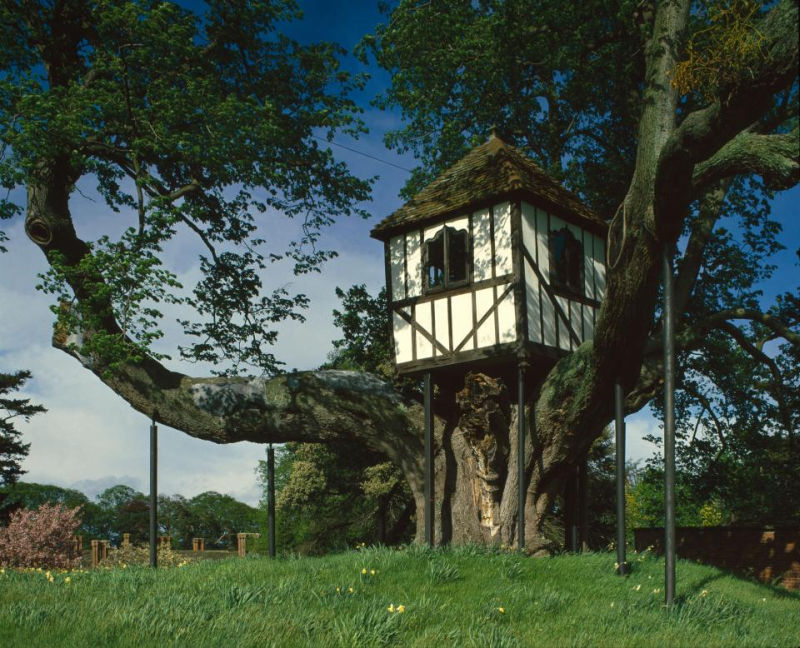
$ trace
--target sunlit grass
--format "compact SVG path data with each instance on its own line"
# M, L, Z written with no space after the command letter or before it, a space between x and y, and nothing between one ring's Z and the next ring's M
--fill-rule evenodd
M414 547L401 551L373 547L322 558L252 558L198 563L156 571L139 567L71 573L11 572L0 573L0 646L224 646L476 646L800 646L800 595L734 578L714 568L678 561L677 603L670 611L663 608L663 560L644 554L631 556L635 571L626 577L616 577L611 553L534 559L471 547L435 551Z

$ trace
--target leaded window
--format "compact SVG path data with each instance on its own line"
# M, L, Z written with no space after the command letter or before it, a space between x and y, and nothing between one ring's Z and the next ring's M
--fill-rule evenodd
M426 291L432 291L448 289L467 283L469 278L469 259L470 253L469 234L466 229L458 229L445 225L433 238L425 242L424 255L424 275Z

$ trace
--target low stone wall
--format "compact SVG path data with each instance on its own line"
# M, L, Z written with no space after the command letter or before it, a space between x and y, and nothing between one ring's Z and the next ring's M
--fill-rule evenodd
M770 582L782 576L781 584L788 589L800 589L800 528L783 527L770 530L759 528L714 527L676 527L676 553L679 558L689 559L727 569L753 575L763 582ZM636 528L634 532L635 549L640 552L650 547L658 553L663 553L664 528Z

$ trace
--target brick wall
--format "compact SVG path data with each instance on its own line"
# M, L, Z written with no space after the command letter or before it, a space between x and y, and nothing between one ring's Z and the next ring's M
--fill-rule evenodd
M676 527L676 553L679 558L694 560L722 568L753 575L765 583L782 576L781 584L788 589L800 589L800 528L777 528L771 531L759 528L708 527ZM657 553L663 553L664 528L638 528L633 530L636 551L642 551L651 546Z

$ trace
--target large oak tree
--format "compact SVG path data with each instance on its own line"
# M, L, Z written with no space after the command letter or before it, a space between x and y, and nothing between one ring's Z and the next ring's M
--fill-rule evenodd
M358 130L346 93L353 81L337 70L332 46L301 48L273 31L293 9L289 2L211 2L203 20L168 3L85 0L10 1L0 11L1 56L0 101L5 149L0 175L5 186L27 186L26 231L47 256L52 270L44 286L60 297L54 345L70 354L141 412L195 436L222 443L246 439L259 442L357 440L386 455L403 471L419 507L422 501L421 407L372 374L326 371L277 375L264 328L279 317L297 315L304 298L276 292L262 297L258 269L266 260L253 245L255 212L277 210L306 219L306 244L317 241L319 227L366 195L367 185L350 177L312 137L314 128ZM686 232L677 281L679 313L686 311L730 193L742 179L758 176L769 189L787 188L797 183L797 2L786 0L764 8L747 2L693 8L688 0L570 4L530 0L402 3L366 45L395 76L384 102L402 107L410 126L390 143L415 149L424 163L411 192L493 124L578 190L612 223L608 285L593 340L559 361L529 395L531 431L526 452L526 537L529 550L546 545L542 529L567 476L611 418L611 386L618 378L625 386L630 411L643 407L659 389L660 351L657 310L662 252ZM458 395L443 389L437 411L437 539L516 542L515 412L501 386L490 377L474 377ZM175 278L159 261L160 245L179 230L191 231L206 244L203 279L188 300L200 317L184 324L199 342L182 351L190 359L247 361L263 367L266 376L195 378L171 371L148 348L158 333L156 304L172 297ZM754 321L759 331L798 346L797 321L747 302L686 321L679 331L682 349L700 348L710 332ZM119 240L86 241L79 236L69 202L77 180L93 175L111 210L129 207L138 217ZM315 267L326 255L298 244L288 249L300 272ZM489 471L481 469L481 451L503 447ZM771 383L775 403L781 406L780 370ZM20 207L5 202L5 217Z

